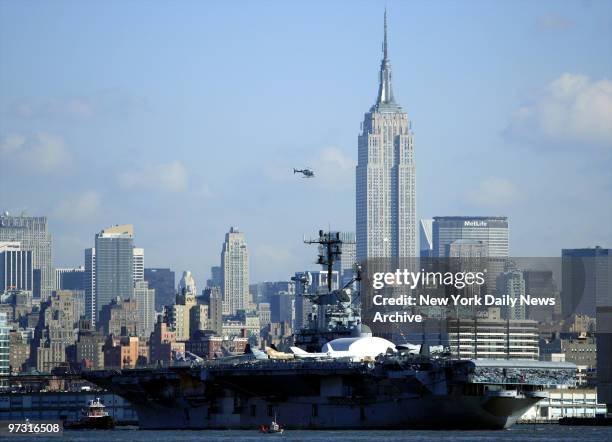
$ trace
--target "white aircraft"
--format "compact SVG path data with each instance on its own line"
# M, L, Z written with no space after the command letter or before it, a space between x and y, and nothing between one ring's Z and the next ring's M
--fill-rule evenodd
M322 358L331 358L332 356L328 353L310 353L298 347L293 347L293 345L290 349L296 359Z
M290 347L296 359L317 358L349 358L354 361L374 360L378 355L396 351L395 345L389 341L381 338L368 336L369 337L342 338L336 339L325 344L320 353L309 353L297 347Z

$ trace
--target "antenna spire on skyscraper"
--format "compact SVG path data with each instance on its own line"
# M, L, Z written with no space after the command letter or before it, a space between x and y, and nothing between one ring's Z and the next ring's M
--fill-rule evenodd
M387 41L387 10L385 7L384 16L384 33L383 52L383 59L387 61L388 51L387 53L388 48Z
M379 90L376 105L387 104L397 107L393 96L392 87L392 81L391 66L388 57L387 21L387 11L385 7L384 18L384 27L383 50L383 58L381 62L379 77Z

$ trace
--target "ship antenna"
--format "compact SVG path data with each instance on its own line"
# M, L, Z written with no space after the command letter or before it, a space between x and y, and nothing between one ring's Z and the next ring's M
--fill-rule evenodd
M322 230L320 230L318 239L303 240L305 244L318 244L321 246L318 258L317 263L325 267L327 275L327 283L328 293L332 293L332 287L333 265L336 260L342 253L341 249L342 241L339 232L328 232L326 233Z

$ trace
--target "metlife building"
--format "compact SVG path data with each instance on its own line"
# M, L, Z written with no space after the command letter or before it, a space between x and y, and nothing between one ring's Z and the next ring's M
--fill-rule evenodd
M448 250L453 241L462 240L482 241L486 251L486 256L491 257L508 257L509 249L509 230L507 217L464 217L455 216L451 217L434 217L432 232L433 240L433 255L436 257L448 257Z
M486 292L490 294L497 294L497 278L505 269L509 253L509 230L507 217L496 216L492 217L465 217L455 216L453 217L434 217L432 229L433 256L439 258L447 258L456 255L457 249L464 249L466 244L470 243L474 246L480 244L482 252L480 256L486 259L487 277L487 285Z

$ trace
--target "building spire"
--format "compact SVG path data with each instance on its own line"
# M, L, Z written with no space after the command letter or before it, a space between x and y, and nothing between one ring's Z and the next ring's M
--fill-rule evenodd
M389 104L393 107L397 106L394 99L392 88L392 80L391 65L388 56L387 27L387 12L385 8L384 17L384 28L383 51L383 58L381 62L379 77L379 90L375 107L381 107L379 106Z
M387 11L385 7L384 16L384 32L383 51L383 59L387 61L388 56L387 47Z

